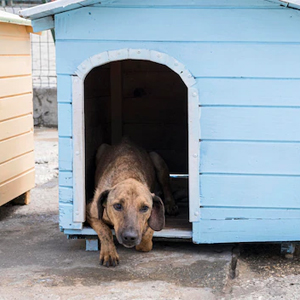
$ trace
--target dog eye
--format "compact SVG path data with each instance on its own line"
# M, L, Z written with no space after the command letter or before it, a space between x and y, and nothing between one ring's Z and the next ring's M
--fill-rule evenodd
M144 213L148 211L149 207L148 206L144 206L140 209L141 210L139 211Z
M122 205L118 203L116 204L113 205L113 206L115 210L120 211L122 210Z

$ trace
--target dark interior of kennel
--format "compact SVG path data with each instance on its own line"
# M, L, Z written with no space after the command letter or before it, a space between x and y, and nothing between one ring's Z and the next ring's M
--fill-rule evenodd
M188 174L188 141L187 88L178 75L166 66L147 61L137 60L125 60L110 63L93 69L86 77L84 87L85 104L84 102L85 132L86 182L86 197L90 200L93 196L94 186L95 156L97 149L102 143L115 144L124 136L128 136L131 140L149 151L155 151L161 155L168 165L171 174ZM188 178L171 178L171 184L174 195L178 202L181 211L177 219L183 219L188 220L188 202L187 198Z

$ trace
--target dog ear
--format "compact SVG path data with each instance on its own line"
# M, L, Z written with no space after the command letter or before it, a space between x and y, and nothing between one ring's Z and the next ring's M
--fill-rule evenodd
M110 191L111 190L106 190L102 192L99 197L97 201L98 215L98 219L102 219L103 214L104 206L103 207L104 204L107 200L108 195Z
M165 225L165 214L164 205L161 199L157 196L153 194L152 195L153 201L153 205L150 218L149 217L148 223L151 228L156 231L159 231L163 229Z

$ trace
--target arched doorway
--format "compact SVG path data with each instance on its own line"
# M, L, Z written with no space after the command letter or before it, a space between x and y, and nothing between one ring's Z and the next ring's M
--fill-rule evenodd
M164 63L149 58L151 51L147 51L147 59L140 59L130 56L130 50L126 50L127 57L116 58L116 52L101 55L97 55L81 64L73 81L73 111L74 169L74 222L83 222L85 215L85 205L81 199L92 198L94 189L95 154L99 145L103 143L115 144L125 135L147 150L158 152L168 164L172 176L171 183L175 198L179 201L179 206L183 206L179 219L183 219L187 222L198 220L200 211L199 186L199 111L198 94L194 78L182 65L172 58L164 54L158 54L159 59L164 56ZM79 181L75 178L82 178L82 186L80 186ZM171 221L171 226L175 227L176 220ZM188 197L188 190L194 192Z

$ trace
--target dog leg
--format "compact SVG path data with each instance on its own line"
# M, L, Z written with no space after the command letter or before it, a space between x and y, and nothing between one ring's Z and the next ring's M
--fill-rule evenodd
M152 240L153 235L154 231L149 227L148 227L142 238L142 240L140 244L136 246L136 250L144 252L150 252L148 251L152 250L153 245Z
M99 238L101 244L100 255L100 265L103 265L107 267L111 266L115 266L120 263L119 262L119 257L114 244L113 241L113 236L111 230L103 221L96 218L88 217L88 221L91 226L96 232Z
M170 183L169 170L164 160L155 152L151 152L149 155L154 165L157 177L157 178L162 189L164 195L164 199L165 209L168 215L177 215L178 213L178 207L176 204L171 191Z

